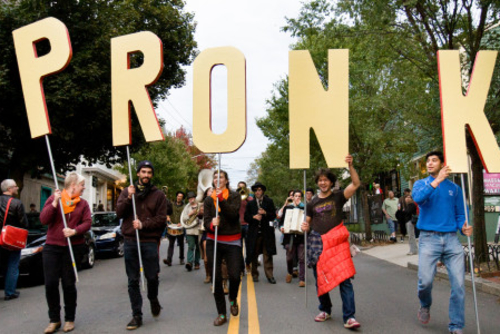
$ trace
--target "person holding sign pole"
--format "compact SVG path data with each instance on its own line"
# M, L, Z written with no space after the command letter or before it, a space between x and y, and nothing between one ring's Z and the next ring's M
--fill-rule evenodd
M67 175L64 182L64 188L61 192L58 188L47 200L40 214L40 220L43 225L48 225L46 244L43 249L43 263L46 297L49 310L48 311L50 322L44 333L55 333L61 326L60 314L61 308L60 303L59 282L61 280L65 306L65 323L63 328L64 332L72 331L75 327L74 323L77 303L77 292L75 284L76 280L67 239L70 238L76 264L81 262L85 248L85 239L84 235L91 227L91 214L89 204L81 196L85 188L85 180L82 175L72 172ZM60 198L67 223L67 228L64 228L63 220L59 205Z
M315 181L321 192L307 206L307 219L302 224L302 230L308 233L308 262L312 267L316 282L317 292L320 304L319 308L320 312L315 318L315 322L323 322L331 318L332 303L328 292L339 285L342 304L344 327L350 329L360 328L360 324L355 318L355 303L353 286L350 280L356 272L351 257L351 251L349 243L349 233L343 224L342 217L342 209L347 200L353 196L360 185L360 179L353 165L353 158L349 154L346 159L352 182L344 190L332 191L336 181L335 175L328 169L320 168L316 174Z
M214 321L214 326L220 326L227 322L226 309L226 304L222 281L222 273L221 266L224 259L226 263L229 279L229 293L230 311L233 316L239 315L239 307L237 301L237 297L241 278L240 278L242 258L241 229L239 217L239 211L241 203L241 198L240 194L229 189L229 179L226 172L222 170L219 171L215 170L213 176L214 192L204 200L204 226L207 233L206 247L206 251L209 267L213 269L215 240L217 240L214 286L214 296L218 314L217 318ZM218 231L217 239L215 239L216 226Z
M164 193L152 184L151 180L154 175L154 167L150 161L142 161L138 164L137 171L138 181L123 190L118 199L116 211L118 217L123 219L121 230L125 240L124 251L125 266L128 279L128 291L131 304L133 318L127 325L127 330L134 330L142 325L142 298L139 285L140 277L140 268L139 251L141 252L145 278L147 282L147 296L150 302L152 317L158 317L162 308L158 299L159 275L159 242L166 225L167 203ZM132 196L135 198L137 217L133 217ZM137 243L136 230L139 230L139 246Z
M293 190L293 202L284 208L282 216L280 220L280 227L281 231L284 235L283 243L286 250L287 274L285 282L290 284L293 278L294 260L297 257L299 265L299 287L305 287L305 263L304 240L304 235L299 231L292 229L288 231L285 227L285 221L288 219L292 220L292 225L296 225L300 227L300 225L303 220L303 216L304 206L302 202L302 192L299 190Z
M418 318L424 325L430 321L430 310L432 303L432 286L436 270L437 263L440 259L446 267L450 278L451 292L449 310L449 333L461 334L465 325L465 284L464 250L457 236L457 230L470 237L474 229L465 220L464 200L461 188L454 183L447 179L451 172L450 166L444 166L443 152L434 151L426 154L426 163L427 171L430 175L425 179L417 181L413 188L413 198L420 208L420 213L417 226L420 230L419 246L418 295L420 302L420 308L418 312Z

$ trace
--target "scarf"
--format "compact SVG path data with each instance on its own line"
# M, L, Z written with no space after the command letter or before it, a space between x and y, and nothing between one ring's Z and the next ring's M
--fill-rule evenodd
M61 197L64 213L65 214L73 212L75 210L76 206L80 201L81 200L79 196L71 197L65 188L61 193Z
M147 196L150 192L153 186L151 182L150 181L147 185L143 185L138 182L135 183L136 192L135 196L137 196L137 198L142 200L143 199L147 197Z
M222 192L222 198L227 200L227 199L229 195L229 191L226 187ZM214 202L214 206L216 206L217 197L215 189L212 193L211 197L213 198ZM221 212L220 207L218 207L218 212ZM223 200L220 197L218 198L221 200Z

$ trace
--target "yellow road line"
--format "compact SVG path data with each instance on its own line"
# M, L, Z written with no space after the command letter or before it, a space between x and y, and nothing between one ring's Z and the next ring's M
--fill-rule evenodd
M257 303L254 285L252 275L247 275L247 288L248 310L248 334L260 334L260 327L259 323Z
M231 315L230 314L230 319L228 329L228 334L238 334L239 332L239 328L241 309L241 303L240 305L241 298L241 294L242 286L243 282L241 282L239 288L237 300L238 306L239 304L240 311L236 317Z

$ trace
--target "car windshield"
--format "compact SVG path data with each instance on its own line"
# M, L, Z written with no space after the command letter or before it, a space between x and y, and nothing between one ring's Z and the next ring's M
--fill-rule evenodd
M41 224L39 217L40 213L28 213L26 214L28 221L28 228L29 232L45 232L48 228L48 226L44 225Z
M119 220L116 215L116 213L108 213L104 214L94 214L92 218L92 226L96 227L117 226L119 225Z

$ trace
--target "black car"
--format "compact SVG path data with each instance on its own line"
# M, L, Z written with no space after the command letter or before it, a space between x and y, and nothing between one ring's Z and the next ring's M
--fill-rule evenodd
M19 268L20 276L26 276L35 281L43 281L43 272L42 251L46 241L46 236L48 227L46 225L42 225L39 218L39 213L29 213L27 215L29 224L28 229L29 233L28 236L27 247L21 251L21 256ZM95 261L95 249L96 245L95 240L95 235L90 229L85 235L85 239L86 251L81 263L77 263L77 269L93 268Z
M124 254L124 239L121 232L121 226L122 220L118 218L115 212L95 212L92 216L92 230L96 236L96 249L97 253L111 253L121 258Z

